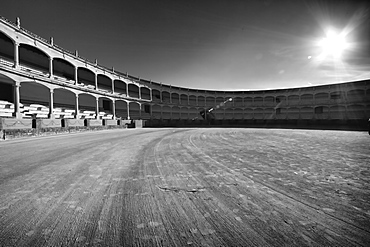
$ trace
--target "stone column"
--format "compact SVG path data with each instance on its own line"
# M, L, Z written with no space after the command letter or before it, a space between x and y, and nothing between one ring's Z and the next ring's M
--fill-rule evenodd
M129 110L130 112L129 103L131 102L127 102L127 119L130 120L130 115Z
M139 104L139 116L141 120L142 117L142 104Z
M114 95L115 91L115 86L113 78L112 80L112 92Z
M77 93L76 95L75 110L75 118L78 119L79 117L79 96Z
M115 106L115 102L113 99L112 104L113 118L115 121L116 117L116 111Z
M141 87L139 85L138 89L139 87L139 99L141 99Z
M22 114L20 112L20 89L21 83L19 82L15 82L13 86L14 86L14 112L13 114L15 118L22 118Z
M99 98L96 98L96 119L99 119Z
M19 66L19 43L15 42L14 45L14 68L18 68Z
M97 74L94 73L95 77L95 90L98 90L98 85Z
M55 119L53 111L54 97L54 89L50 89L49 105L49 118L51 119Z
M75 83L77 86L78 80L78 67L75 67Z
M128 88L129 90L128 85L130 83L126 83L126 96L129 96L129 91Z
M51 56L49 59L49 77L52 78L53 76L53 59Z

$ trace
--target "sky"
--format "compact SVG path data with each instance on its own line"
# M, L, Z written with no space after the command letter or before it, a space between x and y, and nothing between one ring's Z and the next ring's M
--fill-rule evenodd
M370 5L367 1L351 0L168 0L3 0L0 6L0 15L14 22L16 17L20 17L22 27L46 39L54 37L54 43L72 52L78 50L78 54L94 62L96 58L99 64L133 76L169 85L199 89L222 90L252 90L299 87L328 84L366 79L370 79ZM341 35L345 49L341 52L334 49L337 45L324 46L323 40L334 35Z

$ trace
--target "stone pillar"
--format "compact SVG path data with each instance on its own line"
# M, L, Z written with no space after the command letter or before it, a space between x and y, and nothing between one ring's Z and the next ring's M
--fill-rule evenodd
M99 98L96 98L96 119L99 119Z
M141 120L142 117L142 104L139 104L139 116Z
M114 95L115 91L115 86L113 78L112 80L112 92Z
M141 99L141 87L139 85L138 89L139 87L139 99Z
M78 67L75 67L75 83L77 86L78 80Z
M52 78L53 76L53 59L51 56L49 59L49 77Z
M152 89L148 89L150 90L150 101L152 101Z
M20 112L20 89L21 83L19 82L15 82L14 85L14 112L13 114L15 118L22 118L22 114Z
M116 111L115 106L115 102L113 99L112 104L113 118L115 121L116 117Z
M50 89L49 105L49 117L50 119L54 119L55 118L54 115L53 111L54 99L54 89Z
M98 85L97 74L94 73L95 77L95 90L98 90Z
M131 102L127 102L127 119L130 120L130 114L129 111L130 113L129 103Z
M129 90L128 85L129 83L127 81L126 86L126 96L129 96L129 91L128 88Z
M78 119L79 117L79 96L77 93L76 95L75 110L75 118Z
M19 66L19 43L15 42L14 45L14 68L18 68Z

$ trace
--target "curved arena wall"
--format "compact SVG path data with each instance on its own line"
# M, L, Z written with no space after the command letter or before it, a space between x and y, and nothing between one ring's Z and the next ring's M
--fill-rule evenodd
M348 82L327 85L273 90L238 91L215 91L176 87L143 79L99 65L96 60L92 62L80 56L77 51L71 52L56 45L52 39L46 40L21 27L19 20L15 23L0 17L0 117L18 119L82 119L114 121L119 120L133 120L142 119L146 121L146 126L226 126L279 127L342 128L365 129L367 120L370 116L370 80ZM200 112L211 109L212 113L201 116Z

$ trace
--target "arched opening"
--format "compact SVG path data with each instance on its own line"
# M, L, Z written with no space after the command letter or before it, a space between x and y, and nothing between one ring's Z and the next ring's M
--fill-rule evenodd
M261 97L255 97L253 101L253 105L258 107L259 105L260 107L263 106L263 98Z
M265 108L264 111L264 119L274 119L275 117L275 109L273 108Z
M358 103L363 102L365 102L365 90L357 89L353 90L348 91L347 96L347 100L349 103L353 103L358 102Z
M224 119L230 120L234 118L234 112L233 108L229 107L226 107L224 113Z
M314 108L314 115L315 119L327 119L329 116L329 108L325 106L318 106Z
M244 111L244 119L249 119L249 120L253 119L253 109L251 108L246 108Z
M188 95L184 94L181 94L180 97L180 101L181 105L185 105L184 106L188 105Z
M205 106L205 97L203 96L198 96L198 106L203 107Z
M244 98L239 97L235 97L234 99L233 97L234 106L237 107L242 107L244 106L243 99Z
M300 110L300 115L301 119L312 119L314 115L314 112L313 107L302 107Z
M104 97L99 97L99 103L98 101L99 109L99 114L98 118L101 119L113 119L113 103L111 99Z
M141 87L141 99L149 100L151 99L150 94L150 89L146 87Z
M62 77L68 80L74 81L75 79L75 68L72 64L65 60L60 58L54 58L53 61L53 75Z
M15 97L14 88L13 90L14 81L7 77L0 74L0 89L1 87L0 94L0 117L12 117L14 112L14 107Z
M207 96L206 99L206 106L209 107L215 107L215 102L216 104L215 100L215 97L209 96Z
M329 94L327 93L318 93L314 95L315 104L323 104L328 103L329 98Z
M171 119L180 119L180 108L177 106L173 106L172 109L172 115Z
M288 98L288 102L290 106L298 106L299 104L299 99L300 101L299 96L300 95L289 95Z
M290 107L292 108L288 108L287 111L287 118L290 119L295 120L299 119L299 108L295 107Z
M363 105L359 105L355 104L353 105L349 105L347 108L347 115L348 119L366 119L365 111L365 107Z
M311 94L304 94L302 95L301 96L301 105L312 105L313 103L313 95Z
M169 106L163 106L162 109L162 119L167 120L171 119L171 107Z
M277 106L282 107L280 106L285 106L287 104L286 100L286 96L284 96L280 95L282 96L277 96L275 99Z
M170 103L170 93L166 91L162 91L162 102L169 103Z
M102 74L98 74L97 76L97 80L98 90L110 93L112 93L112 80L107 76Z
M115 102L116 112L115 110L116 114L116 117L122 119L127 119L128 114L127 113L127 102L122 100L116 100Z
M253 98L251 97L245 97L244 100L244 106L248 107L252 107L253 105Z
M0 59L6 60L6 61L11 62L12 65L14 62L14 44L12 40L6 35L2 32L0 30Z
M130 83L129 85L128 83L128 96L134 98L139 98L139 87L135 84Z
M140 115L140 107L139 103L135 102L130 102L129 105L129 111L130 119L135 119L133 120L137 119L136 120L141 118Z
M194 106L198 105L197 104L196 96L194 95L190 95L189 98L189 105Z
M179 104L179 94L177 93L173 93L171 94L172 104L180 105Z
M78 73L77 71L78 79L78 83L80 86L84 86L93 89L95 89L95 74L90 70L82 67L78 67Z
M286 119L287 117L288 109L286 108L277 108L276 107L275 112L276 119Z
M200 115L198 110L199 109L197 109L194 107L193 107L189 109L189 119L194 120L202 117Z
M161 100L160 91L156 89L152 89L152 101L155 102L161 102Z
M96 118L96 97L95 97L92 95L83 93L78 95L78 102L79 114L82 113L84 113L81 115L85 115L89 114L90 117L92 118L92 117Z
M54 113L53 111L55 119L56 118L75 118L76 95L73 92L63 88L56 88L58 89L54 89ZM93 113L95 117L95 111L91 112Z
M234 112L233 118L237 120L240 120L244 118L243 111L243 109L241 108L236 108L235 107Z
M254 114L254 119L256 119L260 120L264 118L264 112L262 108L256 108L255 110L254 108L254 112L253 116Z
M33 82L22 82L20 89L20 103L23 104L23 110L22 110L24 118L48 118L49 110L50 89L41 84Z
M181 107L180 110L181 114L180 115L180 119L185 120L189 119L189 108L187 107Z
M147 120L151 118L151 105L149 104L142 104L141 107L141 119Z
M271 96L266 96L264 99L264 105L267 106L275 106L275 97Z
M344 120L346 117L346 108L344 106L338 105L336 106L334 106L330 107L330 117L331 119L335 119Z
M124 81L118 80L114 80L114 90L116 94L120 94L125 95L127 94L126 87L126 83Z
M153 105L152 108L152 119L161 119L161 115L162 109L160 105Z
M41 50L35 47L25 44L20 44L19 47L19 62L23 69L27 71L28 70L32 71L32 69L43 72L45 74L49 74L49 56L46 54Z

